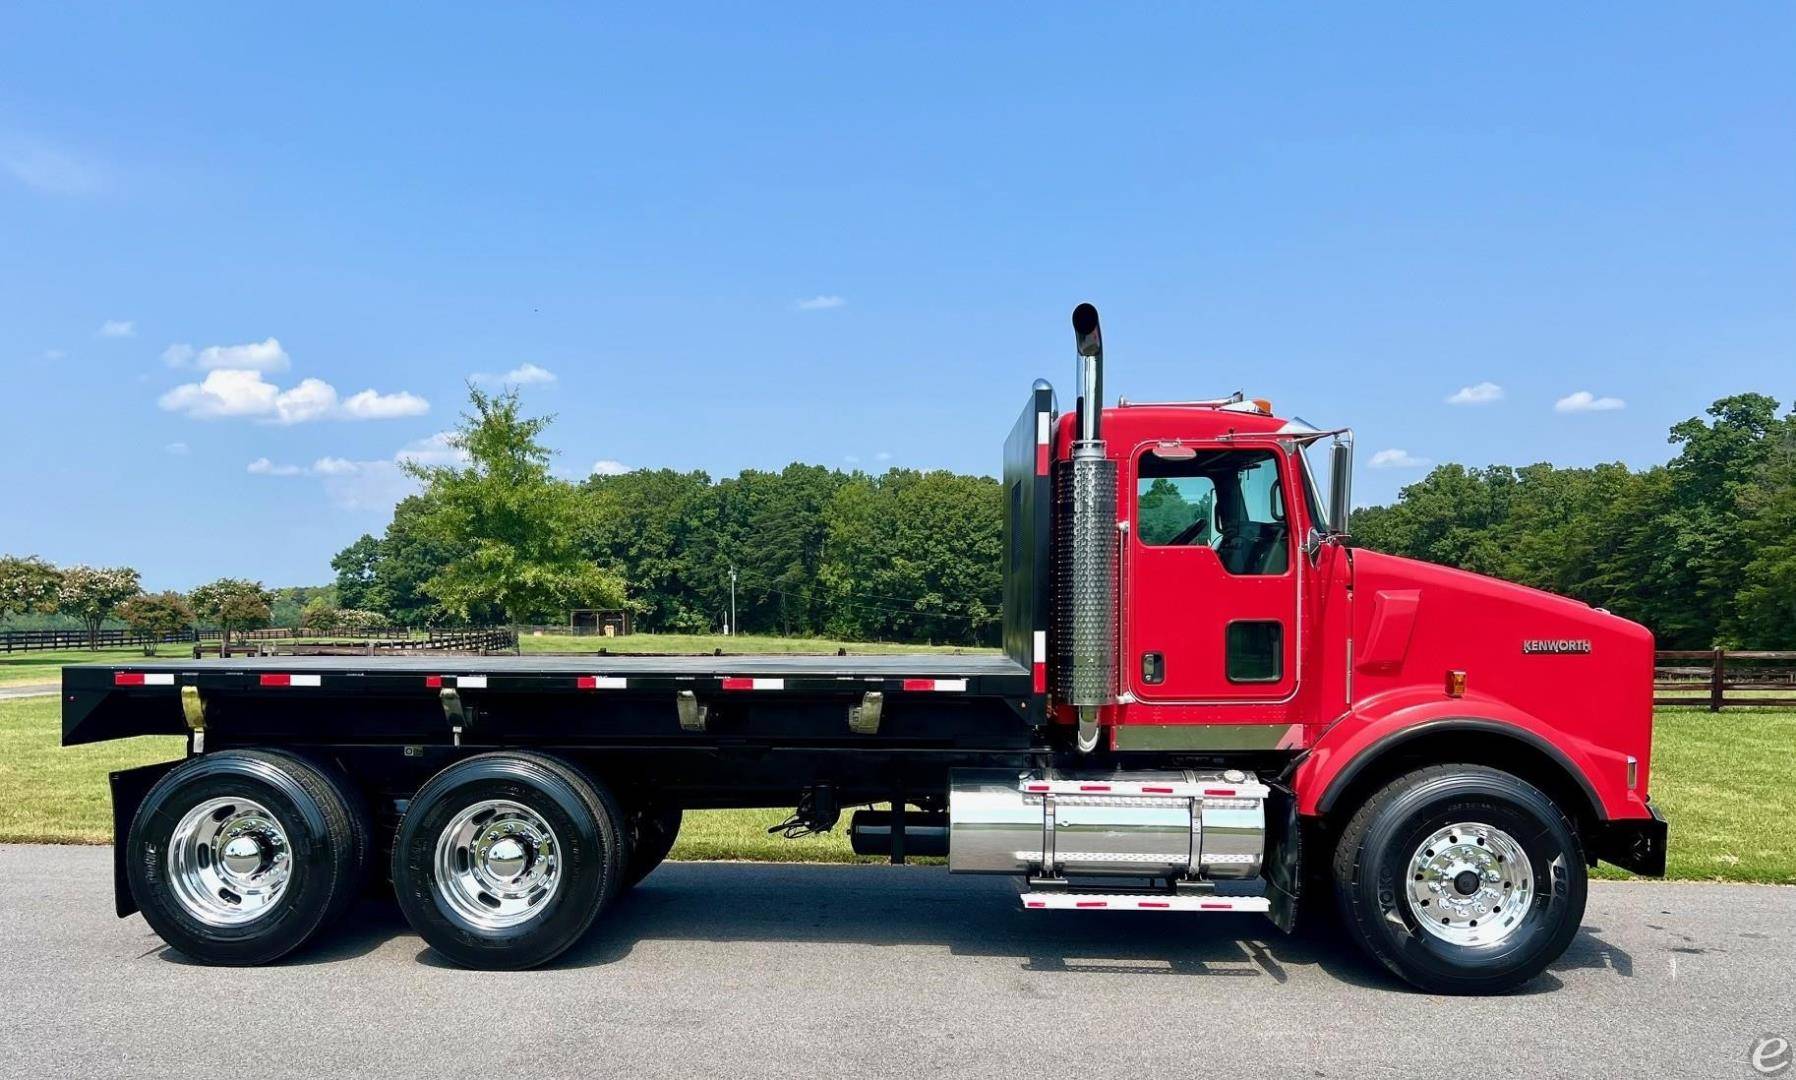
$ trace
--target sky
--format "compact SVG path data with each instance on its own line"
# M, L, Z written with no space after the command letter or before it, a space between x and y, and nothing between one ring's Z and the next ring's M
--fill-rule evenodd
M139 569L148 588L183 588L227 574L283 585L325 583L334 552L385 523L406 486L397 459L442 460L469 383L519 386L529 410L556 415L548 437L564 475L663 466L721 475L800 461L871 470L900 466L996 473L1003 439L1038 376L1072 399L1071 307L1089 299L1104 312L1109 392L1144 401L1247 393L1317 424L1358 431L1357 502L1385 502L1435 464L1663 462L1667 427L1735 391L1796 397L1796 12L1785 5L1390 7L942 5L785 4L626 8L134 6L8 5L0 26L0 552Z

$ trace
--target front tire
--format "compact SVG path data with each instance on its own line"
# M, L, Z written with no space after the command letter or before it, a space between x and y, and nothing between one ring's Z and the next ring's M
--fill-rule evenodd
M435 951L463 967L511 971L537 966L559 955L587 932L603 904L619 889L629 853L624 820L612 795L572 766L546 754L507 752L479 755L451 765L425 783L410 802L395 843L393 877L399 903L411 925Z
M268 963L301 946L354 899L358 885L358 862L366 843L365 826L333 777L293 754L230 749L193 758L170 771L144 796L126 837L126 876L131 893L149 925L172 947L203 963L238 966Z
M1575 828L1564 812L1543 792L1515 776L1482 766L1458 764L1430 767L1399 777L1369 798L1344 828L1333 861L1336 898L1342 919L1357 942L1387 968L1421 990L1450 994L1491 994L1509 991L1536 977L1570 945L1581 922L1587 895L1586 863Z

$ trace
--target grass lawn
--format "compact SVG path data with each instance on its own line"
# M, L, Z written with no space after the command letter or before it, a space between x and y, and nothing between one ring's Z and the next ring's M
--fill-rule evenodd
M60 683L60 668L67 664L95 662L126 663L143 658L143 649L133 648L105 648L98 651L76 650L0 653L0 686L40 683ZM159 645L157 655L163 658L192 657L192 645Z
M1796 832L1788 824L1796 815L1796 770L1788 750L1796 736L1796 710L1729 710L1718 715L1695 709L1664 709L1659 712L1653 780L1654 798L1671 822L1671 878L1796 884ZM106 772L180 756L183 740L171 737L144 738L65 749L59 747L60 721L56 697L0 702L0 842L109 842L110 814ZM846 818L833 834L793 841L770 835L764 830L786 818L784 809L700 812L689 813L674 858L834 862L854 860L845 836ZM1627 876L1605 867L1600 877Z

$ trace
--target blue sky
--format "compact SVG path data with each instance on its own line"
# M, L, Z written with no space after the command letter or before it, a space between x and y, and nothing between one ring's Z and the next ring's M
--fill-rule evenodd
M729 472L797 460L874 469L891 464L990 472L1031 379L1046 376L1071 397L1070 307L1089 298L1104 310L1112 392L1139 398L1209 396L1242 388L1287 412L1360 431L1360 501L1385 500L1435 462L1661 462L1667 426L1731 391L1796 398L1796 18L1785 5L1490 10L1133 6L1088 15L1024 5L916 7L820 4L639 11L311 8L303 19L249 9L9 7L0 22L0 551L141 568L150 587L185 587L226 573L291 585L328 581L330 555L388 518L397 455L438 453L431 438L455 421L469 376L529 372L528 405L559 415L550 436L572 476L603 462ZM1455 406L1448 397L1489 382L1498 399Z

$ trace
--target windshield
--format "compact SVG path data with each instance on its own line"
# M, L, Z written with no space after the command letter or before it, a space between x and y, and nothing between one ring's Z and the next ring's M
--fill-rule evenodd
M1302 444L1297 456L1300 463L1304 489L1310 508L1311 525L1325 533L1332 531L1328 518L1328 503L1323 500L1315 478L1316 473L1309 456L1313 448L1321 444L1317 441Z

